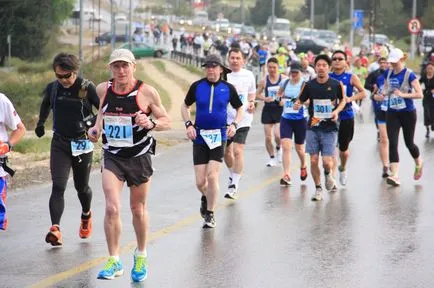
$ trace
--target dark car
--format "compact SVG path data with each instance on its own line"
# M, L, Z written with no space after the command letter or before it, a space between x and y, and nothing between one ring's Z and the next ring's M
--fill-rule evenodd
M95 43L99 44L101 46L106 45L109 43L111 43L112 37L111 33L110 32L106 32L101 35L96 37L95 39ZM127 42L128 40L128 39L127 35L116 35L115 38L115 42Z
M311 51L315 54L319 54L321 52L326 49L329 49L329 45L323 41L319 39L313 38L301 38L296 44L295 52L298 53L302 53L300 52L306 53L310 50Z

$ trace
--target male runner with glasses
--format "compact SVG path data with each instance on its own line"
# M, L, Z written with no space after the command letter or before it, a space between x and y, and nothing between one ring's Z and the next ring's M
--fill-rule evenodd
M196 179L196 185L201 194L201 203L200 212L204 220L203 228L214 228L216 225L214 214L219 190L219 178L221 163L223 162L224 152L227 139L233 137L236 133L236 129L242 118L243 114L243 104L239 97L235 87L222 79L222 75L232 71L225 67L222 60L218 55L211 54L206 57L204 65L206 73L206 77L195 82L191 85L189 90L181 107L182 116L187 130L187 137L193 141L193 160ZM236 110L233 122L227 125L228 103ZM194 123L191 121L190 108L196 102L196 115Z
M345 108L339 114L338 143L340 162L340 166L338 167L340 184L344 186L347 184L347 179L346 166L349 155L349 145L353 138L354 132L354 112L352 106L352 102L364 99L366 96L365 90L358 76L349 72L345 72L346 66L347 56L345 52L337 49L332 55L332 73L328 76L341 82L344 88L344 95L347 96ZM337 160L335 156L333 160L335 169L337 165ZM354 88L357 88L357 93L354 93Z
M84 239L89 237L92 232L91 207L92 191L88 184L92 161L93 144L87 138L86 130L93 115L92 106L99 108L99 99L96 93L95 86L87 80L82 78L77 75L80 65L78 58L72 54L60 53L54 58L52 66L57 79L47 85L41 105L39 119L35 132L38 137L42 137L45 133L44 125L52 109L53 113L53 135L50 153L50 168L53 185L49 205L52 226L44 240L54 246L59 246L63 244L62 236L60 230L60 222L64 209L64 194L71 169L72 167L74 184L82 207L79 237Z

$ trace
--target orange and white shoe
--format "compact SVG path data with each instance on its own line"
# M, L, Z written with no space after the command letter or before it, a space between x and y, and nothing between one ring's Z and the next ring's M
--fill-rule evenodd
M89 218L87 219L85 219L81 218L81 221L79 231L79 237L83 239L89 238L91 236L92 232L92 221L91 214L89 214Z
M46 236L45 241L53 246L62 246L63 244L62 236L58 225L53 225L50 229Z

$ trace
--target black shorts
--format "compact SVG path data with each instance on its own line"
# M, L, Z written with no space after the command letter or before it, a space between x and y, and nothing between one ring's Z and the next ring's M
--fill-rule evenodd
M283 107L281 106L270 106L264 105L261 116L261 123L264 124L273 124L280 123L281 116L283 111Z
M376 110L375 113L375 120L377 124L386 124L386 111L380 110Z
M223 162L224 150L225 145L226 147L226 142L222 140L222 145L211 150L207 145L208 144L194 144L193 142L193 161L194 165L197 165L208 164L211 160L219 162Z
M236 134L231 138L227 140L227 146L228 146L233 142L240 144L245 144L250 127L242 127L236 130Z
M122 181L127 182L128 187L134 186L138 186L149 181L153 173L151 154L147 153L136 157L126 158L120 157L114 154L107 151L104 151L102 163L102 169L106 169L114 173L119 180Z
M354 132L354 119L347 119L343 120L340 120L339 124L338 137L338 146L340 151L345 151L348 149L349 145L353 138Z

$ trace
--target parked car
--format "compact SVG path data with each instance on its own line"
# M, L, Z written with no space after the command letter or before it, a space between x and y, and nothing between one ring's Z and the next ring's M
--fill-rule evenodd
M371 47L371 45L377 44L377 43L382 45L389 46L391 45L391 43L388 37L384 34L375 34L374 42L372 43L371 39L369 39L369 35L365 35L363 39L360 44L360 49L369 51Z
M331 30L326 30L318 29L316 33L316 36L317 38L322 40L328 44L331 49L337 49L340 44L340 40L336 32L335 32Z
M290 37L279 37L276 39L279 44L279 45L283 45L285 47L291 47L292 50L295 50L296 46L297 46L295 41Z
M131 49L129 47L129 43L124 43L120 48L130 49L136 59L144 57L154 57L159 58L168 53L169 51L163 48L150 46L144 43L132 43Z
M296 46L295 51L296 53L300 53L302 52L306 53L310 50L311 51L315 54L319 54L321 52L326 49L329 49L329 45L325 42L319 39L315 38L301 38L300 40L296 42Z
M111 43L112 38L112 34L110 32L106 32L101 35L96 37L94 42L101 46L108 45L106 44ZM115 42L127 42L128 40L128 36L126 35L116 35L115 38Z
M224 18L221 18L216 20L216 31L219 32L227 32L229 27L230 27L230 23L228 19Z
M242 24L236 23L231 23L230 27L228 29L228 33L231 34L236 35L240 35L242 30Z
M312 38L316 37L317 33L317 30L315 29L304 27L299 27L295 29L293 34L294 36L295 41L298 41L303 38Z
M421 31L421 32L418 36L417 42L418 44L418 51L419 55L423 55L432 51L434 47L434 30L429 30L425 29Z
M249 36L255 38L256 36L256 32L254 27L252 26L248 26L244 25L241 30L241 34L245 36Z

